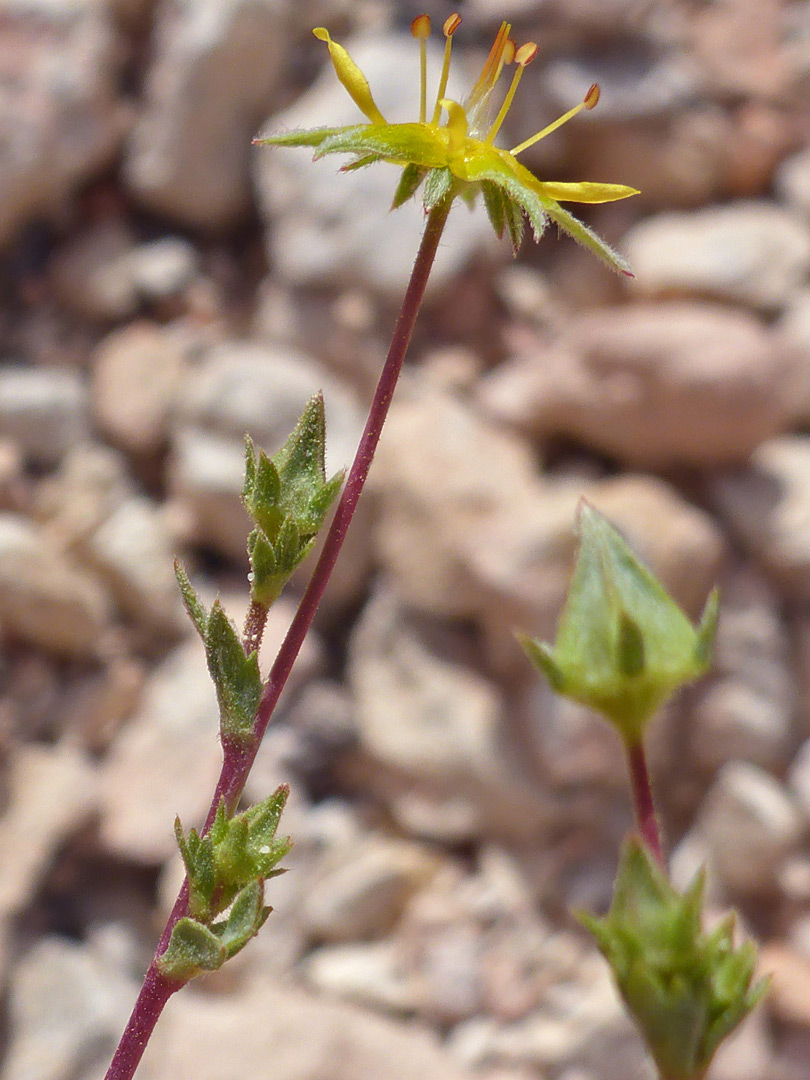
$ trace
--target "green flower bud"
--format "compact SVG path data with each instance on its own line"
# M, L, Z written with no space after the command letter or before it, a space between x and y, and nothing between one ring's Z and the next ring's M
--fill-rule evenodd
M553 646L522 635L521 643L535 666L546 675L554 690L596 710L617 727L628 745L638 743L651 716L675 690L706 672L717 621L717 592L711 592L698 627L694 626L653 575L635 556L621 536L598 511L583 501L579 514L580 547L573 578Z

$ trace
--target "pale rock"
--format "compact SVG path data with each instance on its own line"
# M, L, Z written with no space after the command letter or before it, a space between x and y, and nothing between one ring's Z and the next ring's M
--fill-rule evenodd
M478 1067L495 1064L532 1067L544 1075L559 1076L567 1070L582 1069L604 1080L651 1080L654 1074L647 1053L620 1002L607 965L595 951L585 952L571 942L569 971L548 985L541 1005L530 1016L510 1024L500 1024L494 1018L480 1017L458 1025L451 1036L450 1048L466 1065Z
M0 518L0 622L7 633L48 651L68 656L95 656L111 615L109 597L97 580L65 557L54 547L25 519L12 514L2 514Z
M469 551L476 547L485 521L509 515L510 509L537 498L536 470L530 450L523 443L482 422L469 408L449 395L432 392L422 384L406 380L392 406L368 483L381 504L375 539L378 557L393 577L398 595L409 605L434 613L456 617L472 617L480 612L481 601L470 585Z
M769 771L782 772L788 762L793 745L793 729L797 703L791 661L791 647L777 607L778 602L772 591L751 573L739 573L721 583L721 613L713 652L712 679L693 704L689 727L689 737L695 759L701 768L713 772L726 761L735 759L748 761Z
M403 1026L365 1012L357 1006L337 1003L267 979L255 981L239 994L215 998L192 988L173 1002L147 1047L141 1067L142 1080L172 1080L187 1075L203 1080L217 1080L255 1074L257 1062L272 1060L274 1073L288 1080L308 1080L317 1075L335 1080L422 1080L428 1075L446 1080L472 1080L472 1076L441 1047L435 1035L418 1025ZM260 1023L245 1022L246 1017L260 1018Z
M10 761L7 792L4 796L4 809L0 818L0 841L4 855L0 872L0 924L5 924L28 904L50 862L66 839L90 820L97 807L97 773L91 761L80 750L65 744L45 746L23 744L16 747Z
M790 350L796 358L800 375L800 383L797 389L799 409L797 411L797 419L805 424L810 416L810 289L805 288L797 292L785 309L776 326L777 330L786 350Z
M231 341L212 346L188 380L177 409L178 428L194 427L242 442L246 433L269 454L274 454L289 437L309 399L321 391L324 395L327 430L327 470L329 474L349 464L362 430L364 420L354 395L317 362L296 352L257 343Z
M401 947L397 941L384 940L377 942L369 942L321 947L310 954L304 965L305 976L314 988L323 993L373 1008L398 1013L415 1013L420 1000L417 980L403 960Z
M191 428L175 433L172 442L172 451L168 468L168 480L176 511L188 521L188 541L208 546L232 559L247 565L246 541L250 528L250 520L240 500L244 479L244 446L232 439Z
M667 212L640 222L626 236L622 246L636 274L633 286L641 296L704 296L770 311L782 308L810 271L810 228L801 216L776 204L763 201L739 201L723 207L708 207L686 213Z
M181 603L173 569L174 545L164 510L142 495L124 501L112 512L80 549L82 559L106 586L124 613L147 632L171 636L176 635L184 624Z
M810 219L810 149L805 148L782 162L774 178L774 184L777 192L783 201Z
M153 57L146 79L145 104L132 133L124 165L124 178L131 192L145 207L195 228L215 229L230 226L247 211L250 198L249 165L252 152L250 142L258 121L265 115L284 68L282 61L289 41L289 14L285 6L277 0L184 0L159 6L153 34Z
M193 282L200 269L200 261L196 249L188 240L174 236L165 236L158 239L137 245L130 255L129 266L133 282L139 297L153 303L164 301L180 294Z
M799 357L752 315L705 303L672 302L643 304L586 313L538 358L536 345L503 364L482 381L478 398L487 413L538 438L560 435L577 439L628 464L658 468L681 464L704 466L745 460L763 440L789 427L800 412L801 386L807 382Z
M409 899L435 873L436 861L422 846L406 841L370 835L363 843L354 842L329 852L319 870L303 909L303 918L311 935L320 941L339 942L382 937L389 933L400 917Z
M55 293L61 304L80 317L93 321L110 322L129 318L137 311L138 297L131 269L131 257L135 241L131 233L120 220L112 220L80 232L69 240L58 252L51 265L51 279Z
M390 594L379 592L368 606L353 637L350 652L350 684L355 697L361 756L367 756L367 782L389 803L396 818L410 831L429 838L460 841L482 836L537 837L548 821L548 802L530 776L505 726L501 703L493 685L471 669L432 651L407 622Z
M0 371L0 436L12 440L31 461L40 466L53 466L75 444L88 437L87 406L87 392L81 379L75 372L27 368L20 366L5 366Z
M645 207L694 209L730 197L753 198L768 192L775 167L792 146L790 134L783 123L780 110L767 102L749 100L733 110L720 109L715 101L704 99L656 118L639 116L616 122L609 119L603 124L595 113L591 122L570 126L563 137L567 144L566 161L575 162L580 175L604 175L613 181L628 183L641 190ZM619 102L612 112L642 112L645 105ZM625 207L614 210L613 221L621 221L620 214L636 210L634 199ZM605 92L597 112L610 108ZM625 66L619 61L615 66L619 71ZM618 246L626 254L624 240Z
M711 485L715 503L730 532L761 565L791 600L800 602L810 598L810 438L803 435L786 435L767 441L754 453L748 468L718 474Z
M747 895L769 895L774 893L780 868L799 847L804 829L801 815L795 801L779 782L756 766L735 760L722 767L700 810L696 828L706 839L712 863L722 881L732 892Z
M793 761L788 774L788 783L791 790L806 819L810 824L810 739L807 739L802 745Z
M101 1080L127 1018L137 990L135 984L108 958L93 947L49 936L37 943L20 964L9 1001L10 1037L4 1062L4 1077L8 1080L62 1080L80 1076L86 1080Z
M159 865L177 849L172 826L177 814L185 828L201 826L220 770L221 754L218 739L218 712L215 691L209 677L201 642L192 640L177 649L157 668L146 687L138 709L113 744L100 769L101 835L105 848L119 856L148 865Z
M189 374L189 359L194 347L194 337L181 327L167 329L151 323L133 323L106 336L96 349L93 362L91 393L93 417L100 430L115 443L131 454L145 457L159 453L168 441L170 415L176 398Z
M804 1028L810 1027L810 960L785 944L774 942L762 947L759 956L759 972L772 978L767 998L769 1011L783 1023L798 1025Z
M4 148L0 162L0 242L5 243L17 235L26 222L52 212L80 185L106 169L112 162L128 125L128 111L119 94L120 62L114 29L102 6L95 3L71 3L24 0L7 0L3 5L4 30L0 47L0 142Z
M390 206L400 171L384 163L337 177L335 173L344 160L337 156L312 165L312 149L260 148L256 172L256 184L260 205L270 230L269 247L275 273L289 285L330 283L369 288L399 298L406 285L424 224L424 213L418 196L386 218L384 232L380 232L380 216ZM367 77L380 111L394 122L418 119L419 53L410 35L385 37L374 35L343 42ZM338 80L327 59L316 83L290 108L270 118L263 128L270 134L295 129L358 123L357 109ZM452 211L431 274L429 289L434 292L451 280L476 253L498 249L485 214L479 211L471 214L459 206ZM429 81L436 85L441 51L429 42Z
M57 473L40 486L35 504L37 515L44 523L44 533L63 551L73 550L89 537L123 501L132 497L133 485L127 472L125 459L117 451L97 443L82 443L67 452Z

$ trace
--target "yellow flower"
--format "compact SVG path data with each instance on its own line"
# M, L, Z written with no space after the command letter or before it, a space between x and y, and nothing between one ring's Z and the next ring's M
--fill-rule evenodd
M518 161L518 155L584 109L593 109L599 98L599 87L592 84L582 101L550 125L508 151L495 145L494 141L507 115L524 70L537 54L537 45L531 41L517 48L509 35L510 24L502 23L479 78L462 104L445 97L453 37L462 19L455 13L442 24L445 41L444 61L432 113L428 120L426 76L426 40L431 30L428 15L417 16L410 28L420 47L421 77L419 122L390 124L376 105L367 80L344 47L333 41L325 28L317 28L312 32L327 45L337 76L369 123L359 125L290 132L258 138L257 145L314 146L316 159L332 153L352 154L354 159L344 171L383 161L403 167L392 208L402 205L424 182L423 201L427 211L458 194L471 203L480 190L491 222L500 237L507 229L516 252L522 239L525 214L538 241L550 219L615 270L633 276L625 261L591 230L559 205L561 201L599 203L622 199L638 193L636 189L624 185L584 182L572 183L540 181ZM515 63L513 79L493 120L492 113L492 96L504 66Z

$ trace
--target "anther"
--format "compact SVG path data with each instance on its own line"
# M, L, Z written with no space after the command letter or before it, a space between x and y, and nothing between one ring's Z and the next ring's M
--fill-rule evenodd
M533 42L525 42L516 52L514 58L515 63L522 67L526 66L535 59L539 48L537 44ZM598 87L597 90L598 97Z
M461 17L458 13L454 13L446 19L443 25L443 32L446 38L451 38L458 28L462 21Z
M512 41L512 57L517 65L512 81L499 111L487 134L485 141L491 144L498 132L510 108L525 67L533 60L539 50L535 42L527 42L516 50Z
M590 110L597 104L600 94L598 84L592 84L582 101L545 128L509 151L513 155L517 155L543 138L564 124L584 109Z
M414 19L411 24L411 32L414 38L420 40L424 40L429 37L431 28L431 21L429 15L423 14Z

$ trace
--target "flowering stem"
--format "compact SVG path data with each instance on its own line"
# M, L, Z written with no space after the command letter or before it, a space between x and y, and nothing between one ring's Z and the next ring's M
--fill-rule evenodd
M315 568L268 677L249 738L223 738L223 765L203 831L209 829L221 799L231 811L238 802L262 739L324 593L351 522L375 452L408 347L452 201L452 195L430 211L385 362L375 392L357 452ZM188 885L185 881L163 932L127 1026L104 1080L131 1080L149 1038L168 999L180 986L161 975L156 959L166 950L173 927L188 911ZM264 621L258 612L251 612L245 630L246 646L260 639Z
M665 869L665 863L652 792L650 777L642 741L626 742L625 746L632 790L634 807L637 824L641 837L660 865Z

